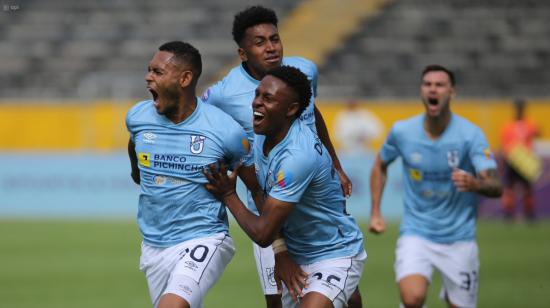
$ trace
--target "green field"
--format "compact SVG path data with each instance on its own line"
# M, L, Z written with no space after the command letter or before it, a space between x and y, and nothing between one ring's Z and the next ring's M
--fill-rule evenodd
M137 268L140 240L136 225L133 221L58 221L0 220L0 307L16 308L21 307L62 308L67 307L92 308L126 307L151 307L144 278ZM550 223L546 222L533 225L480 222L478 231L481 259L481 269L479 307L550 307ZM235 224L231 228L238 252L221 279L206 297L206 307L263 307L263 302L251 250L251 244ZM393 281L393 254L398 225L392 225L387 233L382 236L367 235L366 246L369 255L360 288L366 307L398 307L397 289ZM428 307L445 307L437 298L440 282L437 274L428 299Z

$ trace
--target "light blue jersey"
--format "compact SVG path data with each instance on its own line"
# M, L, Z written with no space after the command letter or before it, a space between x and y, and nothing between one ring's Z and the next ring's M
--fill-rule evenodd
M223 160L233 166L250 150L244 131L231 117L215 107L201 103L199 99L194 113L181 123L175 124L164 116L157 113L152 100L138 103L129 110L126 119L126 124L134 143L140 172L141 186L138 209L138 222L145 244L158 247L168 247L187 240L228 232L228 224L225 206L204 188L204 184L209 182L201 171L208 165Z
M406 120L397 122L392 128L380 152L382 162L389 163L399 156L403 159L404 187L404 213L400 231L402 235L417 235L432 241L442 243L449 243L465 240L474 240L476 232L477 194L472 192L459 192L452 181L451 176L454 168L458 168L474 174L487 169L496 169L496 163L489 149L485 136L479 128L464 118L453 114L447 128L437 140L429 139L423 128L424 114Z
M258 180L266 195L281 201L295 203L295 207L284 223L282 230L289 252L294 260L299 264L309 264L327 259L350 256L354 256L363 250L363 239L362 234L354 219L346 213L343 194L338 175L333 168L332 161L328 152L315 133L301 121L294 121L286 137L272 149L267 157L263 155L263 147L265 136L256 135L254 146L254 159Z
M201 98L206 103L214 105L230 115L243 127L248 137L250 143L252 144L254 137L252 121L253 117L252 105L255 95L255 91L261 82L253 78L244 68L244 63L230 70L227 76L206 90ZM314 63L306 59L299 57L283 57L283 65L293 66L299 69L306 75L312 86L312 95L310 103L304 111L300 119L315 131L314 101L317 91L317 68ZM244 165L251 165L253 162L252 157L248 157L248 162Z

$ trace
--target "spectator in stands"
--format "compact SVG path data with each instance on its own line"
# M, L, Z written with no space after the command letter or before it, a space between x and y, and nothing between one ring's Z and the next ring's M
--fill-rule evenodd
M479 265L478 249L475 237L476 229L477 194L492 197L499 197L503 191L497 174L496 163L481 130L469 121L451 112L450 103L455 91L453 73L441 65L429 65L423 71L420 91L425 113L394 124L374 163L370 181L372 197L369 230L374 233L382 233L386 227L380 211L381 197L387 177L387 166L398 157L402 158L405 187L404 210L396 252L395 270L402 303L406 307L422 307L425 301L428 287L434 266L442 274L443 286L441 294L450 307L475 307L477 302Z
M523 208L525 217L529 220L535 219L535 199L532 185L540 175L541 169L540 161L534 152L533 145L533 141L539 134L539 129L536 123L531 121L525 117L526 101L522 99L516 99L514 103L515 117L502 128L501 137L503 146L502 151L504 162L504 192L502 200L505 217L509 219L513 219L515 215L516 202L515 189L520 188L523 201Z
M288 65L298 68L307 76L311 83L312 91L310 103L299 118L317 133L330 154L335 168L342 184L344 195L351 196L352 186L351 182L343 170L330 140L329 135L322 116L314 103L317 87L317 66L312 62L302 57L283 57L283 45L277 28L278 18L273 10L259 6L252 6L236 14L234 18L232 32L233 38L237 45L241 64L234 68L221 80L206 90L202 96L204 102L218 107L233 117L245 130L252 144L254 137L252 123L253 116L251 106L255 96L256 89L268 70L283 65ZM275 258L272 247L263 248L253 243L254 253L259 277L266 300L267 307L281 307L281 297L277 289L276 280L280 278L288 286L292 286L291 281L296 281L305 275L291 259L286 251L277 254L277 271L275 276ZM360 292L356 292L350 302L352 307L361 307ZM249 196L247 204L252 211L259 214L252 200ZM301 291L289 287L294 297ZM252 157L248 157L248 164L252 163Z
M335 134L341 145L341 152L348 154L359 154L372 150L372 141L380 136L383 132L383 126L380 120L375 114L364 108L361 108L359 104L356 100L352 99L346 103L346 108L337 115L335 126Z
M219 169L213 164L206 170L210 184L205 186L228 207L241 227L254 242L265 248L272 244L275 254L280 250L287 251L300 265L301 271L306 273L306 279L296 282L300 295L299 306L303 308L340 308L348 306L347 302L358 286L367 256L363 246L363 235L354 219L346 213L346 203L339 179L336 175L330 155L318 137L300 117L310 103L311 87L307 77L297 68L283 65L269 70L256 90L256 95L252 105L254 117L253 128L256 135L254 141L254 162L260 183L265 193L265 202L259 206L260 216L246 208L235 192L236 175L227 176L224 168ZM283 297L284 308L299 307L286 291ZM284 242L280 235L284 234Z
M223 160L233 166L248 152L249 146L243 128L229 116L217 108L197 101L195 90L202 68L200 53L190 44L175 41L161 45L149 64L145 80L154 99L138 103L129 110L126 119L126 124L131 136L128 147L133 179L141 188L138 209L138 223L143 239L141 248L140 269L145 273L153 306L163 308L201 307L206 293L219 278L234 254L234 244L228 233L228 222L225 206L204 188L204 184L208 182L202 171L205 166ZM257 184L253 168L246 168L238 174L245 183L250 179ZM249 186L255 192L262 191Z

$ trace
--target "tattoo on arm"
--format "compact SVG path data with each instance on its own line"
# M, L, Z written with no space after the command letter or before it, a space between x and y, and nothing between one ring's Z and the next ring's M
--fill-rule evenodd
M489 197L494 197L494 198L502 196L502 185L498 173L496 169L489 169L482 171L478 174L478 180L479 184L477 192L482 195Z

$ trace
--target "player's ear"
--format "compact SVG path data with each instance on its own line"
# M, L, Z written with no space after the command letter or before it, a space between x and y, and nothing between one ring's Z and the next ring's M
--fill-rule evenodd
M245 62L249 59L248 58L244 49L240 47L238 49L238 54L241 61L241 62Z
M187 71L183 71L180 76L179 82L181 87L184 88L188 87L192 82L194 77L194 75L192 71L188 70Z
M293 102L288 106L286 114L287 117L291 118L298 117L295 115L297 115L300 105L298 102Z

